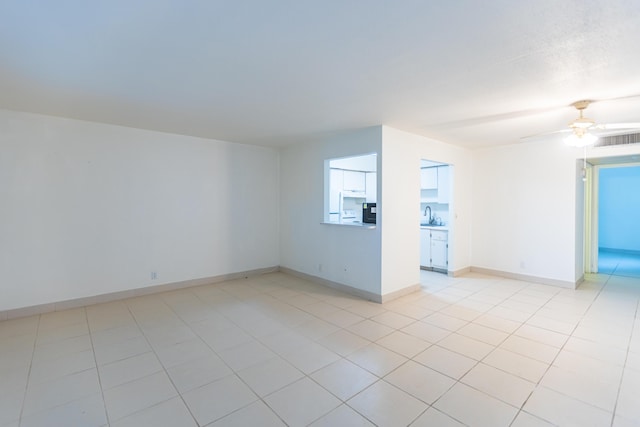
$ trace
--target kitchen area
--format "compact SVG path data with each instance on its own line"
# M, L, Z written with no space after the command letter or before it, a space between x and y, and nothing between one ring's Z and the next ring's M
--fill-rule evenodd
M328 211L325 217L327 222L334 224L357 225L370 225L376 223L377 179L377 154L371 154L328 160L329 174Z
M444 273L448 273L448 252L450 211L449 207L451 188L451 165L427 160L421 160L420 173L421 182L420 187L420 269Z

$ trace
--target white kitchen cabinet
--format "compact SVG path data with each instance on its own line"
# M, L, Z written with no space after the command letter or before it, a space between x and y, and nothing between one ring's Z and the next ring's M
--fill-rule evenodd
M447 270L448 266L448 231L431 230L431 267L438 270Z
M421 227L420 232L420 265L427 269L443 271L448 271L448 232L444 230L422 229Z
M431 230L427 229L420 229L420 263L421 267L427 267L427 268L431 266L431 260L430 262L431 255L431 251L430 234Z
M329 214L335 214L339 213L340 207L340 201L341 193L343 190L343 170L331 168L330 171L330 181L329 204Z
M450 194L450 166L441 166L437 168L437 199L438 203L445 204L449 204Z
M367 172L366 175L366 203L373 203L377 202L377 172Z
M347 191L360 192L366 192L366 181L365 172L353 171L345 170L343 176L343 190Z
M438 167L429 167L427 168L421 168L421 189L427 189L429 190L438 188Z

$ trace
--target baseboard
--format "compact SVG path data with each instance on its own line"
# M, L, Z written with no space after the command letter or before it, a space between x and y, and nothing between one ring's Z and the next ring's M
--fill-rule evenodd
M578 282L563 281L559 280L535 276L527 275L496 270L473 266L469 268L471 272L476 272L501 277L518 280L529 282L570 289L576 289Z
M120 300L128 298L205 285L254 276L278 271L347 293L357 297L379 303L385 303L419 290L421 286L417 284L383 295L377 294L325 279L280 266L270 267L203 278L189 280L121 291L80 298L0 311L0 321L80 307ZM475 272L507 278L548 285L571 289L576 289L584 280L584 275L575 282L571 282L514 273L478 267L467 267L454 271L448 271L449 276L458 277L470 272Z
M207 285L232 280L256 276L267 273L279 271L279 266L270 267L220 275L177 282L163 284L140 288L133 289L62 301L0 311L0 321L5 320L63 310L104 303L135 297L198 286Z
M363 299L379 303L387 302L421 289L419 284L414 285L383 295L376 294L336 282L331 281L281 266L265 268L177 282L127 290L74 299L66 300L19 308L0 311L0 321L87 306L130 298L192 287L212 284L226 281L250 277L278 271L347 293Z
M421 284L415 284L396 291L385 294L381 296L381 303L386 303L401 297L415 292L421 289Z
M471 272L471 267L467 267L457 270L448 272L448 276L453 277L459 277L470 272Z
M604 252L612 253L616 253L628 255L640 256L640 251L636 250L622 249L609 248L601 247L597 250Z
M285 267L280 266L279 271L293 276L298 277L317 284L325 286L368 300L379 303L383 303L383 297L380 295L343 284L308 274Z

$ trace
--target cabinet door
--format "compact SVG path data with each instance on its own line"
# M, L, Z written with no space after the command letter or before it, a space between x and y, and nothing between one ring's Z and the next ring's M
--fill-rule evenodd
M350 191L365 192L366 186L366 180L364 172L350 171L344 170L344 180L343 189L346 191Z
M338 169L330 169L330 182L329 205L329 213L338 213L340 209L340 194L343 188L343 171Z
M369 172L371 173L366 173L366 199L367 203L375 203L377 200L377 173L373 172Z
M445 204L449 203L450 197L450 166L442 166L437 168L438 170L437 178L438 186L438 203Z
M431 260L430 262L431 253L430 230L426 229L420 229L420 265L426 267L431 267Z
M421 189L437 189L438 183L438 167L431 167L427 168L421 168Z
M431 266L438 269L447 270L448 266L447 259L447 240L438 240L431 238Z

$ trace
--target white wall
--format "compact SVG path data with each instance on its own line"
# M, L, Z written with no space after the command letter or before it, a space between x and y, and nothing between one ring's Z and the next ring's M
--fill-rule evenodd
M550 141L509 145L473 151L473 227L472 266L572 283L580 279L584 271L584 189L580 174L581 163L575 161L584 157L583 150L569 147L557 141ZM639 153L640 148L636 146L591 148L588 152L588 158L618 156Z
M419 284L419 248L420 162L423 157L457 166L453 194L452 209L457 209L458 218L452 226L450 270L468 267L470 246L469 211L471 156L467 150L384 126L377 126L343 134L324 141L287 147L281 153L281 266L379 295L385 295ZM378 152L378 225L372 230L355 227L323 224L324 163L325 159Z
M393 179L383 184L392 192L383 193L387 206L382 208L387 216L390 203L397 219L391 229L386 222L383 231L383 265L390 267L385 271L384 282L391 288L394 275L404 274L408 284L410 274L418 274L420 263L419 217L420 213L420 160L427 159L451 165L451 184L453 191L449 206L449 271L458 271L470 267L471 235L471 152L465 149L386 126L384 126L383 157L389 155L394 158L392 163L383 162L384 179Z
M278 152L271 149L59 118L0 110L0 296L0 311L154 285L239 272L278 265ZM158 280L151 280L150 271L157 271Z
M575 280L576 172L575 150L554 141L517 144L474 151L473 208L473 266L571 282Z
M380 227L369 229L351 226L322 224L324 212L324 191L325 185L324 166L327 159L372 153L380 153L381 145L381 126L344 133L320 142L297 144L281 150L281 178L280 240L281 266L378 295L380 294ZM381 155L377 155L379 172ZM378 187L381 182L378 174Z
M450 205L451 209L449 239L449 271L456 271L469 267L471 236L470 222L471 216L470 206L471 188L471 151L383 125L382 174L382 266L382 295L419 283L420 247L419 235L420 211L420 169L421 159L427 159L452 165L451 170L451 182L452 194Z
M420 283L420 247L419 236L420 176L420 158L399 132L386 126L383 129L382 154L381 222L382 230L382 294L388 294Z

